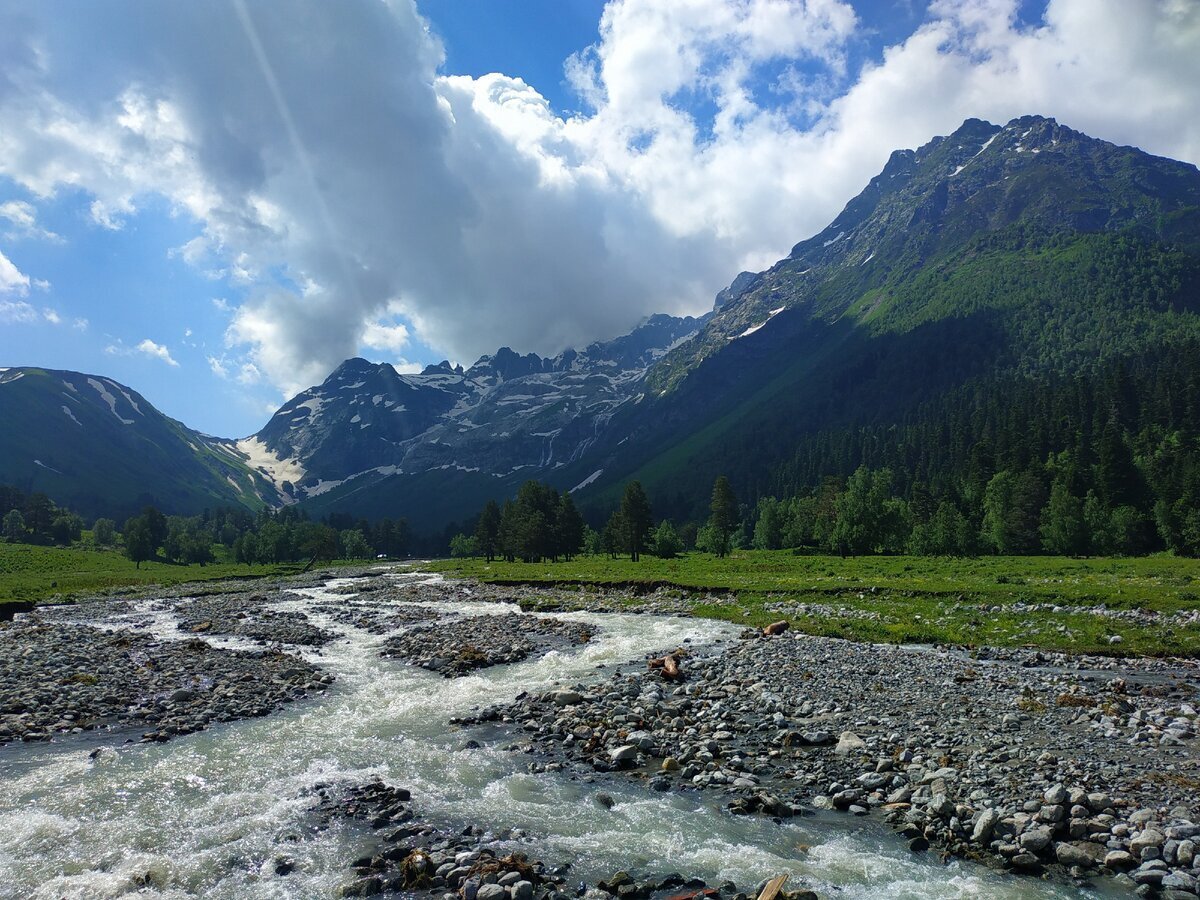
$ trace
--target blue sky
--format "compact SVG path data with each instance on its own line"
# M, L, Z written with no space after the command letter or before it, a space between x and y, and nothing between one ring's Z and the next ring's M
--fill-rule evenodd
M843 3L839 0L610 0L459 0L250 3L239 0L190 7L133 0L28 5L0 0L0 366L35 365L105 374L133 387L166 413L208 433L239 437L257 430L283 400L355 353L411 371L446 358L466 364L501 345L544 353L616 335L654 311L697 313L741 268L763 268L832 219L897 147L916 146L973 115L1001 122L1026 113L1044 113L1093 135L1194 162L1200 157L1200 7L1192 3L1091 0Z

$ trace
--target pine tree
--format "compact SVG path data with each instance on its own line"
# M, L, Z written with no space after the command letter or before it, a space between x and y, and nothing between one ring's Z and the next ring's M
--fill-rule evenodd
M492 562L498 552L501 515L500 508L495 500L489 500L481 514L475 530L475 538L478 551L484 554L487 562Z
M580 551L584 543L585 522L577 509L569 492L565 492L561 495L557 520L558 528L558 549L568 561Z
M632 481L626 485L620 508L621 520L625 533L626 546L630 553L632 561L638 561L653 524L651 509L648 499L639 481Z
M717 543L716 554L720 557L726 556L729 551L731 535L739 523L737 502L728 478L723 475L715 479L711 499L709 524L714 531Z

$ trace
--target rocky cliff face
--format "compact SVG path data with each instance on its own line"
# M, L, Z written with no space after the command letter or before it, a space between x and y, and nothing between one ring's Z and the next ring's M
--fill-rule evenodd
M237 445L291 501L320 496L362 476L411 475L435 471L481 473L502 478L525 469L532 473L561 468L585 455L616 409L637 398L646 371L670 349L697 332L698 320L655 315L629 334L548 359L503 348L466 369L443 362L415 375L400 375L389 365L349 359L320 384L289 400L260 432Z

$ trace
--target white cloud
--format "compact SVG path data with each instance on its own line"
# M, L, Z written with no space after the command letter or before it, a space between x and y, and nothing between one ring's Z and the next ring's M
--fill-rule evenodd
M229 374L225 359L212 356L208 356L207 361L213 374L220 378L227 379Z
M261 380L261 374L257 367L251 362L246 362L241 365L238 376L238 381L243 384L255 384Z
M175 367L179 365L172 357L167 348L149 339L143 339L136 347L137 351L151 357L160 359L169 365Z
M215 298L217 310L229 312L228 347L282 391L308 386L362 346L396 354L414 336L456 358L471 359L502 344L544 353L620 332L650 311L701 311L740 268L762 268L829 222L898 147L915 146L973 116L999 121L1039 112L1097 136L1195 162L1200 149L1200 4L1174 0L1049 0L1041 25L1018 26L1014 0L941 1L913 34L858 72L847 65L868 24L838 0L613 0L605 7L596 45L573 57L566 68L588 109L560 117L532 85L498 74L472 78L440 72L442 52L410 0L198 7L179 4L90 6L46 0L17 16L0 12L0 28L15 48L0 80L0 171L37 199L67 188L87 191L99 226L121 227L147 198L161 194L203 232L176 252L192 266L246 287L239 307ZM7 291L22 296L30 282L13 268ZM107 41L137 20L141 41ZM72 87L66 74L86 70L88 83Z
M72 325L73 328L80 331L86 331L89 326L89 319L82 317L78 317L73 320Z
M399 352L409 343L409 330L402 324L387 324L377 321L372 321L365 325L361 339L362 345L375 349Z
M51 324L58 325L62 323L62 319L55 309L49 308L43 308L42 313L45 320Z
M105 352L112 355L130 356L139 353L162 361L173 367L178 367L179 363L172 357L167 347L147 338L143 340L134 347L128 347L119 339L114 343L105 347Z
M11 239L28 238L36 238L55 241L62 240L59 236L48 230L41 228L37 223L37 213L35 207L26 201L12 200L0 204L0 218L10 223L5 236Z
M37 322L39 317L35 308L27 302L22 300L7 300L0 298L0 322L16 324L27 324Z
M0 251L0 296L8 295L25 296L28 292L30 281L29 277L20 271L4 254Z

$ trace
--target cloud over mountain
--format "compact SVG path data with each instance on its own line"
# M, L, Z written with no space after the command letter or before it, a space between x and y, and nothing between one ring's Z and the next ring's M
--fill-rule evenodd
M1191 161L1200 160L1200 7L1183 1L1051 0L1038 26L1020 25L1013 0L934 3L921 26L873 62L851 64L867 27L849 4L835 1L612 0L604 11L597 42L565 63L584 110L570 115L554 110L535 87L501 73L474 78L443 71L443 49L411 0L258 4L64 3L0 5L0 172L30 192L30 206L12 206L7 221L37 222L37 204L69 188L87 192L95 228L125 228L149 198L160 196L196 223L198 237L180 250L187 261L246 291L227 328L231 370L248 363L285 391L307 386L365 345L401 356L409 334L465 362L502 344L543 352L616 334L650 311L695 312L739 269L761 267L825 224L897 146L912 146L972 115L998 121L1036 111L1102 137Z

